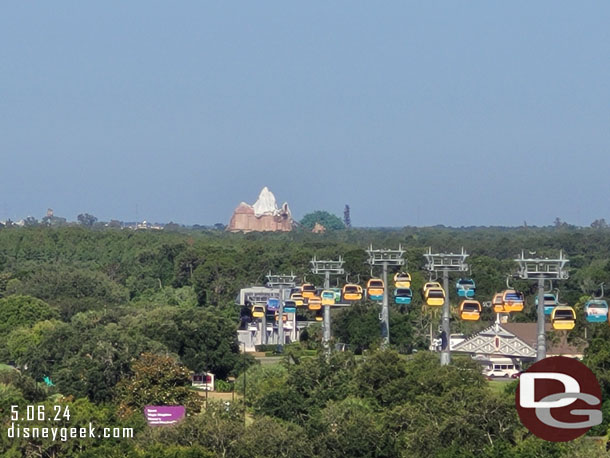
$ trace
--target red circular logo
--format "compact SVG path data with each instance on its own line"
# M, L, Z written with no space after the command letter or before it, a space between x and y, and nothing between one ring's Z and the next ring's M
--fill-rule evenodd
M601 423L602 419L601 406L601 390L598 382L592 371L582 363L574 359L565 357L549 357L538 362L521 374L519 384L516 391L516 406L521 422L535 435L545 440L556 442L570 441L585 434L591 427Z

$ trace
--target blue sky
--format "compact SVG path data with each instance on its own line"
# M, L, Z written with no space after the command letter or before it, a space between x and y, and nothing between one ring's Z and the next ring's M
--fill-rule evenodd
M252 203L265 184L274 192L279 202L288 201L296 217L321 208L340 215L349 202L354 226L454 225L550 225L555 217L582 226L602 217L610 220L606 195L610 193L610 8L609 2L457 2L271 1L257 2L135 1L11 3L0 6L0 219L44 215L48 206L72 221L83 211L108 219L212 224L227 223L234 208L242 200Z

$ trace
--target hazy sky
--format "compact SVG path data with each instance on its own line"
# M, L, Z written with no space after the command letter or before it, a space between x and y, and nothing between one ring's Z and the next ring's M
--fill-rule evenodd
M248 1L214 2L103 1L55 1L49 2L3 2L0 11L0 218L43 217L48 206L71 221L84 211L108 219L210 224L228 221L239 201L253 202L266 184L281 202L288 201L295 217L322 208L342 216L344 204L350 203L355 226L454 225L547 225L556 217L581 226L603 216L610 221L610 2L525 1L497 2Z

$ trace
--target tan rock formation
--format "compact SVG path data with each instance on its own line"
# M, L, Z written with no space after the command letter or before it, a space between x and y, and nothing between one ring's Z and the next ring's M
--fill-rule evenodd
M287 203L284 203L281 208L277 207L275 197L271 191L264 187L254 205L250 205L242 201L235 210L227 227L227 231L234 232L271 231L291 231L293 227L293 222L290 210Z
M318 222L316 222L312 230L313 233L324 233L326 230L325 226L322 225Z

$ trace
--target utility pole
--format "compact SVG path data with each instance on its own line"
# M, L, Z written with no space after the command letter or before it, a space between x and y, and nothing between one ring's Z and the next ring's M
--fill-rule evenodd
M278 344L277 349L280 354L283 350L283 346L285 342L284 333L284 325L283 320L284 310L285 294L286 288L293 288L296 284L296 276L292 273L289 275L282 274L276 275L272 275L271 272L266 276L268 287L279 287L279 302L278 325Z
M559 258L554 259L544 258L525 258L524 251L522 250L520 257L514 260L519 264L518 277L525 280L537 280L538 288L537 327L537 351L536 360L539 361L546 357L546 341L545 326L544 303L544 283L547 279L552 283L553 280L565 280L570 277L566 269L566 264L570 261L564 257L563 250L560 250Z
M324 289L330 289L330 275L344 275L344 270L343 266L344 262L341 255L338 260L318 260L314 254L314 258L310 261L312 273L319 275L324 274ZM331 337L331 319L330 310L331 306L323 306L324 311L323 322L323 344L327 354L330 350L329 344Z
M388 291L389 286L387 276L388 266L401 266L405 264L404 255L405 252L400 244L398 250L386 249L380 249L374 250L371 243L367 252L369 256L368 262L371 266L382 265L382 277L384 284L384 290L382 302L382 309L380 317L381 325L381 334L383 341L383 346L386 347L390 344L389 310Z
M452 253L437 253L433 254L430 246L428 252L424 254L427 262L425 268L430 272L443 272L443 286L445 293L441 323L442 332L445 333L446 343L441 350L441 356L440 361L442 366L450 364L451 359L450 342L451 344L450 323L449 279L449 272L464 272L469 270L468 266L465 261L469 255L465 252L463 246L460 253L456 254Z

